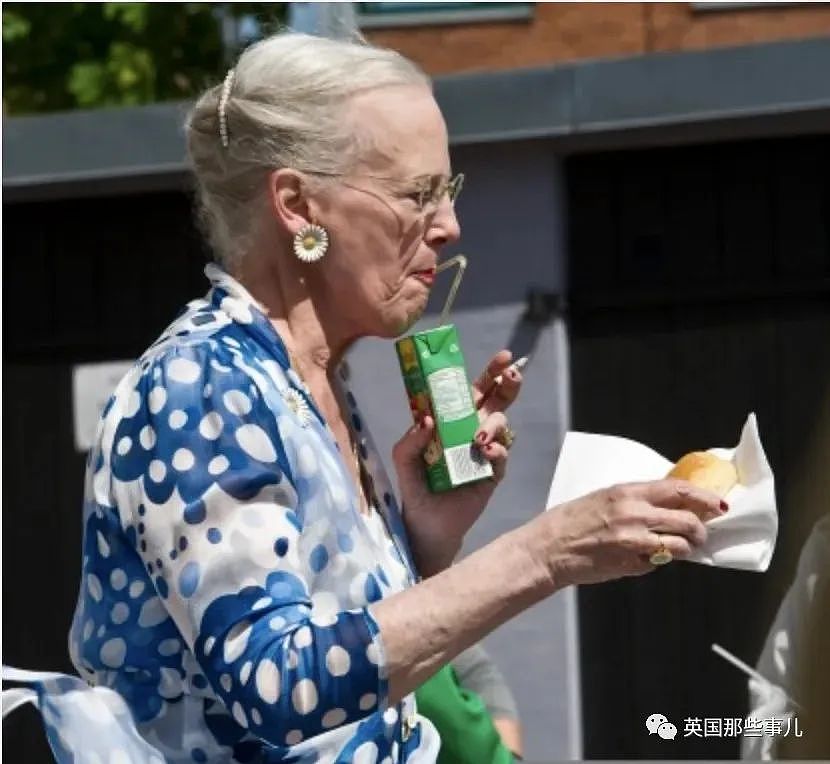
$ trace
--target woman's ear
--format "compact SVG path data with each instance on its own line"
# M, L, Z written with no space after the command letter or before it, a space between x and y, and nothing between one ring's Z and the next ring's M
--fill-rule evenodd
M300 173L291 169L284 168L271 172L268 178L268 187L270 207L270 211L274 219L281 228L292 237L307 223L313 222L307 193L308 187Z

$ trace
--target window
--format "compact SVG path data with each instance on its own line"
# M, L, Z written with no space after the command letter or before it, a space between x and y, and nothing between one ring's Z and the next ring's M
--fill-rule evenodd
M777 1L763 1L757 0L753 1L721 0L723 1L697 2L690 3L694 11L720 11L753 10L775 8L788 8L811 5L826 5L827 3L819 3L797 2L783 0Z
M358 24L361 28L369 28L403 26L416 26L438 24L458 24L532 19L534 3L510 2L360 2L355 4Z

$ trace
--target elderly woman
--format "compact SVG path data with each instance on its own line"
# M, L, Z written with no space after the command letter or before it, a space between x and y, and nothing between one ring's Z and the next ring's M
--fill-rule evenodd
M503 622L565 586L646 573L656 549L680 558L705 539L703 520L722 512L716 497L671 480L612 488L545 513L454 564L463 539L505 474L505 408L514 400L521 382L506 350L496 354L473 388L481 419L477 443L494 468L494 478L436 496L427 490L421 455L436 425L427 417L403 436L393 451L399 501L381 466L340 363L353 340L366 336L393 338L409 329L424 310L441 250L460 236L453 203L461 182L451 174L446 127L424 74L398 54L369 46L285 33L248 48L223 83L200 97L187 122L187 141L205 225L219 264L206 268L212 287L205 298L191 302L126 375L106 407L87 470L82 588L69 643L74 664L90 684L111 689L87 705L83 737L69 723L71 703L44 715L58 758L69 750L86 751L90 761L247 762L433 762L441 745L434 727L417 713L412 692L438 669ZM41 687L42 708L58 693L60 679ZM482 396L502 372L496 393Z

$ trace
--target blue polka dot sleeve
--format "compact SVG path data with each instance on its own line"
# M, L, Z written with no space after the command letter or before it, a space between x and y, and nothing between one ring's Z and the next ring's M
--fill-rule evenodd
M193 653L210 685L236 723L258 738L279 746L290 745L367 716L386 707L387 686L381 638L366 603L367 581L350 582L361 590L356 598L347 592L348 559L330 560L331 555L355 543L347 520L339 520L346 492L345 476L319 422L305 428L278 388L285 380L277 371L233 353L233 345L212 341L210 345L178 346L152 361L128 395L123 415L105 437L111 439L111 470L121 523L154 584L159 599Z

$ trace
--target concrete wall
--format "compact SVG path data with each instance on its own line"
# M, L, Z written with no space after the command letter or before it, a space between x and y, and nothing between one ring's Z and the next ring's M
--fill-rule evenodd
M477 375L494 352L506 346L533 348L522 397L510 410L511 426L518 432L506 480L499 487L487 511L468 536L465 553L484 545L502 533L526 521L544 509L558 449L568 424L567 339L564 324L559 318L532 330L520 321L525 307L524 295L530 286L556 292L564 287L564 220L560 167L543 142L509 146L469 146L454 152L454 169L467 172L468 181L458 205L463 230L461 250L470 256L470 263L452 317L459 329L470 375ZM489 636L484 643L508 679L517 698L525 730L526 758L531 761L578 758L581 751L577 659L575 648L575 597L572 592L559 594L518 617ZM364 340L353 349L350 359L360 403L390 469L390 448L410 424L411 420L393 346L387 341ZM449 277L435 288L433 311L438 311ZM418 329L434 325L434 313L420 322Z

